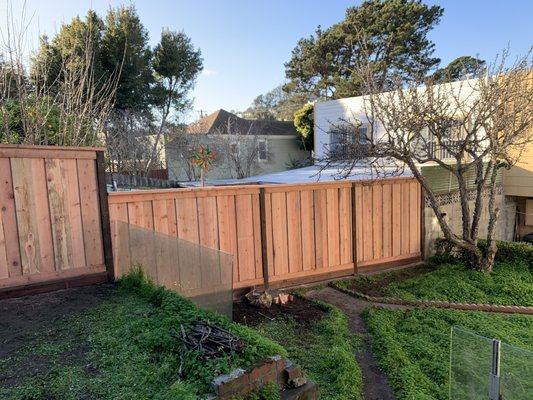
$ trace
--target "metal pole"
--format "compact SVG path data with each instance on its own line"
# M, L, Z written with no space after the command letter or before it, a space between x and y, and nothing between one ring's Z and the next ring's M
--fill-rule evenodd
M501 400L500 373L501 344L501 341L494 339L492 343L492 356L491 371L489 377L489 400Z

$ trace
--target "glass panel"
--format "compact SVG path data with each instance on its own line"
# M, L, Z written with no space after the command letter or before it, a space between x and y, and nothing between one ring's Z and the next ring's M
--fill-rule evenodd
M489 392L493 355L493 340L453 326L451 337L450 362L450 400L485 400L490 399ZM500 345L500 367L499 392L502 400L528 400L533 399L533 352L504 343ZM497 388L498 379L494 378L493 387ZM498 391L494 390L494 398L498 398Z
M451 337L450 362L450 399L459 400L487 400L489 392L489 375L491 371L492 351L492 340L458 328L453 326Z
M134 266L141 266L147 275L156 283L176 292L182 296L190 299L200 307L216 311L232 318L233 282L232 278L233 260L232 255L171 236L160 233L123 222L114 221L113 229L114 241L114 263L117 277L124 275Z
M533 399L533 352L503 343L501 345L500 373L501 377L501 390L504 400L529 400Z

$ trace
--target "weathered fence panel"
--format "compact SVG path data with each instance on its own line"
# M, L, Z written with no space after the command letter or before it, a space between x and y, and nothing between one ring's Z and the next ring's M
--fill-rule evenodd
M77 277L105 271L104 255L97 174L96 155L100 149L88 148L67 148L47 146L18 146L0 145L0 290L33 283L43 283L57 279Z
M126 222L231 254L234 260L233 279L235 288L247 287L266 283L281 285L286 281L311 279L320 277L349 275L358 270L367 270L386 263L403 262L420 257L421 202L420 187L414 179L401 178L366 182L341 181L292 185L260 185L119 192L108 195L111 220ZM120 239L115 233L112 238L115 243ZM125 271L115 271L119 277Z

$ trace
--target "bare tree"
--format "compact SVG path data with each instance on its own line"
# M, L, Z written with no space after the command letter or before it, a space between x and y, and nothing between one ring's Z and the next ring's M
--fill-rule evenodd
M212 138L214 143L212 146L219 154L217 166L229 168L234 177L240 179L248 177L254 174L258 169L260 160L268 161L271 157L266 140L261 140L258 134L264 131L264 121L256 120L245 120L229 117L225 124L217 129Z
M188 181L196 181L200 179L200 171L194 162L193 155L196 150L204 143L206 142L205 138L207 135L200 133L186 133L188 132L178 130L178 132L169 141L172 153L175 154L178 160L177 163L169 163L168 167L170 174L170 169L174 168L183 170L186 176ZM178 175L179 175L179 171L171 171Z
M153 145L151 138L152 126L151 117L149 113L141 111L127 110L116 110L108 117L106 126L103 132L107 151L109 164L108 169L110 172L114 172L131 175L143 175L148 161L152 155Z
M35 65L30 80L25 68L26 38L27 25L24 12L19 23L16 22L8 5L7 21L1 33L0 102L0 116L2 127L2 141L16 143L66 145L95 145L102 130L108 114L113 106L120 68L111 77L104 81L95 77L95 54L89 32L85 39L82 56L70 55L62 58L57 76L54 82L50 83L45 79L51 66L44 63Z
M324 166L336 164L345 176L359 163L363 162L378 174L398 174L407 168L420 183L434 212L444 236L449 243L463 252L472 266L487 273L492 271L496 249L494 234L499 212L495 199L497 192L497 178L502 169L512 167L519 159L526 146L533 145L533 80L531 52L510 64L507 50L499 58L486 69L479 70L476 77L439 85L428 78L407 84L400 80L388 82L386 88L377 84L368 66L360 66L358 72L364 79L368 95L363 98L365 118L347 119L333 124L332 132L337 135L336 145L327 149ZM419 167L426 164L437 165L450 172L457 182L462 215L462 229L460 233L454 232L447 221L434 191ZM481 215L488 212L487 245L483 251L478 246ZM474 185L468 185L468 177L473 171L476 177Z

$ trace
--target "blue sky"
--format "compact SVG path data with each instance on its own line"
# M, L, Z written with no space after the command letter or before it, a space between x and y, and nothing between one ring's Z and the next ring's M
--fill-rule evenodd
M244 110L258 94L264 93L284 81L284 64L288 59L298 39L312 33L317 25L327 27L343 18L346 8L361 1L329 0L200 0L140 0L133 1L142 20L149 32L152 45L158 41L162 28L167 27L176 30L184 30L203 53L205 70L192 93L194 100L194 109L211 112L219 108L230 110ZM533 1L525 0L451 0L447 1L425 1L429 4L440 4L445 10L441 23L429 35L436 45L435 55L441 58L444 65L460 55L478 55L482 58L490 60L509 43L514 54L524 53L533 43ZM103 15L110 6L130 3L126 1L93 0L26 0L26 11L31 20L29 34L36 37L39 32L53 34L63 22L67 22L75 15L84 15L90 7ZM7 0L0 0L0 26L5 25ZM19 17L23 0L11 0L14 16ZM197 112L192 112L188 119L195 118Z

